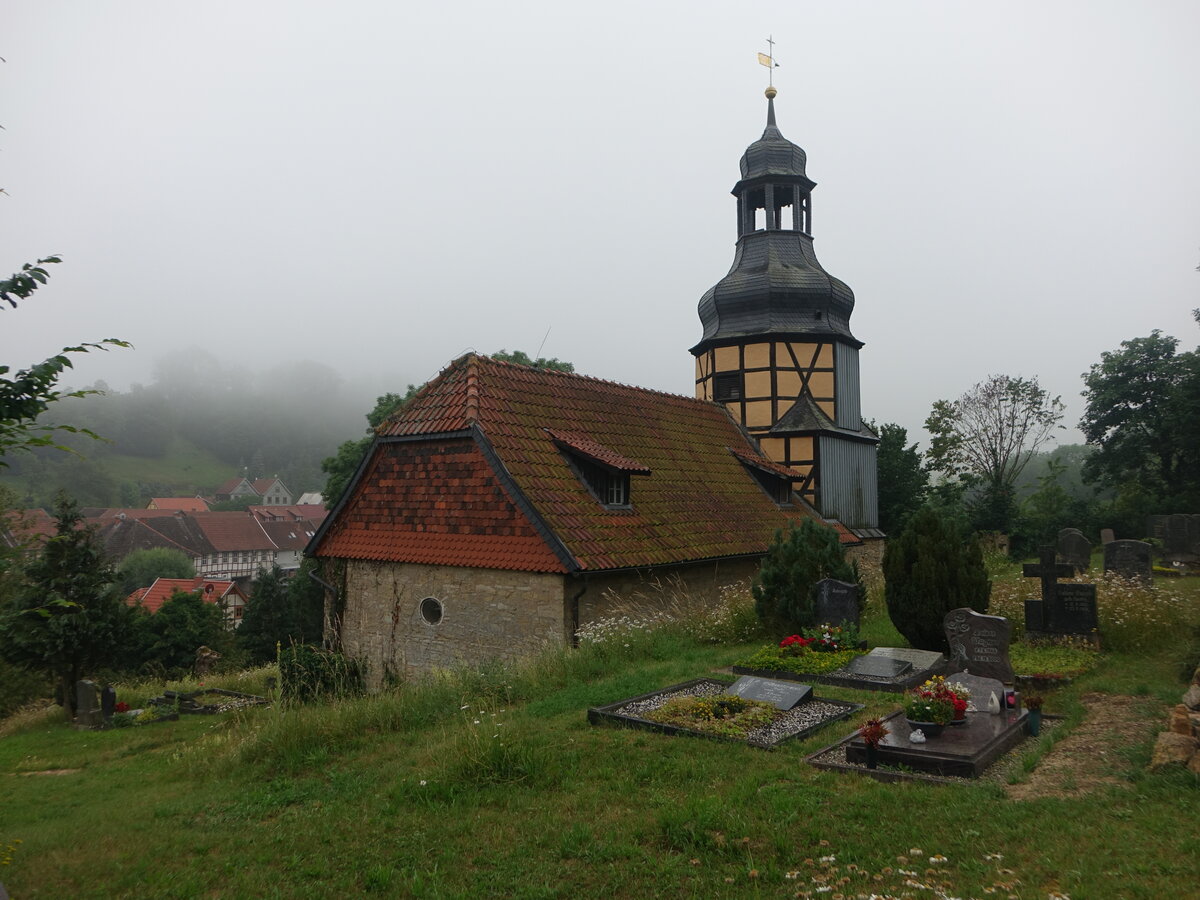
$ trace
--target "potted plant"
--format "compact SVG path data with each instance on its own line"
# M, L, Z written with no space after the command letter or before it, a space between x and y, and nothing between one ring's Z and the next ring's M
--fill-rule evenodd
M915 730L920 729L926 738L934 738L941 734L944 727L952 721L954 714L954 706L952 701L943 696L931 695L918 689L905 694L904 701L905 716L911 729Z
M878 743L891 732L877 717L868 720L859 728L859 735L864 742L866 753L866 765L869 770L877 768L878 750Z
M1039 736L1042 714L1043 698L1039 695L1030 695L1024 698L1024 704L1028 712L1028 725L1030 736Z

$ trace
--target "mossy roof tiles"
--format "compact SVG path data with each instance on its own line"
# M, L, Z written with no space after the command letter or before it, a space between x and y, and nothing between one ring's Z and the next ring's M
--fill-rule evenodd
M346 498L318 533L308 551L326 556L544 571L597 570L663 565L764 553L777 528L816 513L801 504L780 509L759 486L738 457L772 466L718 404L566 373L510 364L471 354L455 361L419 393L404 410L380 426L372 455ZM605 507L582 483L566 457L573 450L632 475L629 509ZM855 542L847 530L838 527L843 542Z

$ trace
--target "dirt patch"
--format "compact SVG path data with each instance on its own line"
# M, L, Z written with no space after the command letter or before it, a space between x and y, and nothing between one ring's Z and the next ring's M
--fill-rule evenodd
M1027 780L1017 784L1004 785L1007 797L1018 800L1045 797L1069 798L1082 796L1108 785L1129 786L1129 782L1113 773L1122 763L1122 752L1143 738L1148 717L1142 709L1144 699L1130 696L1089 693L1080 698L1086 710L1083 721L1042 758Z
M26 777L31 776L58 776L72 774L82 771L80 768L65 768L63 769L56 769L16 773Z

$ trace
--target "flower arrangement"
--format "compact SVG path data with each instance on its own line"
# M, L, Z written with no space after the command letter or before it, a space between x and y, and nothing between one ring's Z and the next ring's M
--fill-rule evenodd
M969 706L970 690L960 683L946 683L944 676L933 676L918 687L913 689L913 694L920 698L942 700L950 703L953 712L952 719L957 720L963 719Z
M812 650L819 652L837 652L854 649L858 646L858 637L857 630L852 624L835 625L828 623L822 623L814 629L805 629L805 635L810 641Z
M925 690L924 686L914 689L904 695L904 710L906 718L915 722L929 722L941 725L949 724L954 719L955 709L952 700L944 694L936 694Z
M1045 699L1041 696L1035 694L1024 697L1024 706L1030 711L1041 710Z
M797 656L801 655L808 650L814 639L801 636L796 633L781 640L779 646L785 655L790 656Z
M116 713L124 713L129 712L130 708L129 704L123 701L118 701L113 708Z
M890 730L877 718L870 718L859 728L859 735L868 747L875 747L886 736L890 734Z

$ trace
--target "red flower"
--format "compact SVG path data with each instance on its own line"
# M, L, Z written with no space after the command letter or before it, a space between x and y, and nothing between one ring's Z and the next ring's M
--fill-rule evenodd
M117 702L114 707L114 711L121 713L128 712L130 708L127 702Z

